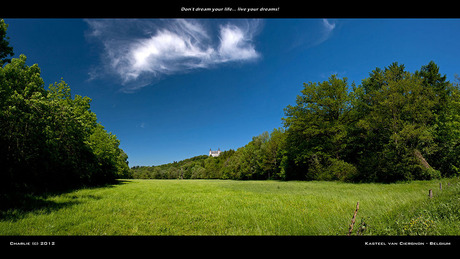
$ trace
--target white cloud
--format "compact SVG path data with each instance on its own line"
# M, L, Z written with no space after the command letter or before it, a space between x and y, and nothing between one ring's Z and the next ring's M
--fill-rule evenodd
M220 28L220 36L219 57L221 62L236 60L246 60L256 58L259 56L254 47L251 43L245 32L242 31L239 27L232 25L228 25Z
M206 68L226 62L247 61L254 60L260 56L253 44L253 40L259 28L259 21L245 21L239 20L229 22L223 25L214 20L206 22L201 20L180 20L87 20L91 30L87 35L89 39L95 39L103 44L104 50L103 61L108 71L117 75L121 78L125 91L132 91L151 83L165 75L188 72L195 69Z
M322 22L323 20L323 25L327 33L330 33L335 28L336 24L334 23L329 22L327 19L323 19Z
M122 72L122 76L125 76L127 80L131 78L137 78L141 73L146 72L156 74L170 74L184 70L201 67L205 67L211 58L214 52L212 48L203 49L196 43L192 42L191 38L165 30L159 32L150 38L141 40L137 43L131 45L130 51L123 57L127 59L127 65Z

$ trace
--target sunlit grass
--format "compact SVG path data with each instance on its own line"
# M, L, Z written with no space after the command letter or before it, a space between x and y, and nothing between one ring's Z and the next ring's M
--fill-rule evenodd
M335 182L308 182L201 180L126 180L120 184L107 187L80 190L44 198L32 209L11 209L0 214L0 235L347 235L350 221L359 200L360 206L356 222L364 219L369 227L367 234L402 234L396 231L384 231L403 208L425 202L428 198L428 189L436 189L439 185L439 181L418 181L410 183L386 184L355 184Z

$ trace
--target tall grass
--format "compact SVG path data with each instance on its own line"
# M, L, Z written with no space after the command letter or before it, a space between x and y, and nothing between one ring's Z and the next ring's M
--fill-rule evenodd
M348 233L348 226L358 201L360 205L357 218L357 224L363 220L368 228L363 234L391 235L412 234L400 231L418 212L409 210L417 203L422 211L426 203L451 198L447 187L444 196L438 195L428 202L428 190L439 186L439 181L417 181L409 183L385 184L355 184L336 182L324 182L318 181L306 182L204 180L126 180L121 184L103 188L83 189L63 194L36 198L34 206L21 206L3 211L0 215L0 235L344 235ZM460 234L459 228L444 228L444 220L436 224L436 234L452 233ZM457 212L458 206L453 208L448 214ZM440 201L436 208L442 210Z
M434 193L433 198L412 201L405 205L394 211L387 217L388 221L375 231L375 234L384 235L460 235L460 183L458 178L452 178L442 180L443 189L436 187L433 189Z

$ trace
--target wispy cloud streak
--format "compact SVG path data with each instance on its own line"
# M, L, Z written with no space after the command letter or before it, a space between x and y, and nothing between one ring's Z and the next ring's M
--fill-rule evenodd
M337 28L337 21L328 19L316 19L318 20L304 19L306 20L301 20L289 27L286 27L286 34L292 35L289 39L289 43L285 49L289 51L294 49L301 48L306 49L318 46L329 39Z
M332 32L332 29L333 31L336 25L335 23L332 23L326 19L324 19L322 20L323 24L324 28L325 28L325 32L328 33Z
M90 30L87 35L89 39L93 39L102 43L104 48L103 59L106 70L119 76L126 92L132 91L152 83L166 75L188 72L197 69L209 68L223 63L234 62L245 62L257 59L261 55L256 50L253 41L260 28L260 21L256 20L246 21L241 20L222 23L214 22L207 22L200 20L179 20L87 20Z
M336 23L328 20L329 19L322 19L322 28L320 37L319 37L317 42L316 45L318 45L322 43L330 38L333 32L336 27Z

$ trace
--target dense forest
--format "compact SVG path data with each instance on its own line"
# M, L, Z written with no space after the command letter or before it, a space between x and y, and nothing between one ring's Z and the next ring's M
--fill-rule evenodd
M446 76L441 74L437 65L432 61L413 73L406 71L404 65L395 62L384 69L376 68L358 86L353 82L350 86L347 79L331 75L327 81L304 83L301 94L297 96L295 106L290 105L285 108L285 116L282 120L284 127L256 136L246 145L236 150L225 151L218 157L199 156L189 159L164 165L135 167L131 168L131 176L135 178L173 179L179 178L248 179L313 180L334 180L356 182L390 182L458 176L460 172L460 92L458 82L452 83L446 80Z
M111 133L106 131L102 125L97 122L97 117L90 109L91 98L76 95L72 96L70 86L62 80L51 85L46 89L45 84L40 75L41 71L37 64L26 66L26 55L11 59L14 54L6 35L8 26L4 21L0 19L0 180L0 196L10 193L46 192L109 183L118 178L128 177L129 169L127 161L127 156L119 147L119 140Z

